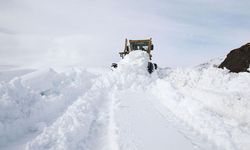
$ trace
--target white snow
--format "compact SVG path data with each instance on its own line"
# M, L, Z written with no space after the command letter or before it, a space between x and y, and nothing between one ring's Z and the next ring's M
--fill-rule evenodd
M192 68L160 68L152 74L147 73L148 54L144 52L136 51L128 55L118 63L118 68L113 71L102 69L82 69L78 67L58 72L53 69L0 71L0 149L53 150L146 150L163 150L167 149L176 150L194 150L198 149L207 150L250 150L250 73L230 73L226 70L215 68L221 60L217 59Z

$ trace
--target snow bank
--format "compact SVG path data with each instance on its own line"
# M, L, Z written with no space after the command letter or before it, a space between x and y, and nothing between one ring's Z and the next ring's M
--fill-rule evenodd
M0 87L0 147L23 138L33 133L37 133L46 126L52 123L62 112L91 86L91 82L96 76L84 71L78 72L76 70L72 70L69 74L62 73L58 73L51 69L47 70L37 71L13 79L9 82L1 82Z
M208 63L204 68L204 64L195 68L172 70L164 79L158 79L152 87L152 91L159 100L180 119L199 133L215 144L220 149L233 150L237 149L244 150L248 150L250 146L250 77L249 73L242 73L238 74L230 73L226 70L219 69Z
M109 93L110 88L107 88L108 85L102 84L103 86L102 88L97 84L91 88L85 95L81 97L70 106L64 114L60 117L50 126L44 129L44 131L37 137L26 145L26 149L34 150L53 149L57 150L58 149L62 150L65 149L94 149L94 147L100 147L97 149L110 149L104 147L105 144L101 145L101 141L105 142L105 139L108 140L108 137L104 138L99 141L100 135L98 136L100 133L102 128L107 128L104 123L108 122L107 110L105 110L103 106L112 98Z

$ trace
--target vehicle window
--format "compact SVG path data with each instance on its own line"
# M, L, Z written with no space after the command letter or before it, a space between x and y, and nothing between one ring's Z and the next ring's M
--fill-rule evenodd
M131 49L134 50L148 50L148 42L137 42L133 43L130 43Z

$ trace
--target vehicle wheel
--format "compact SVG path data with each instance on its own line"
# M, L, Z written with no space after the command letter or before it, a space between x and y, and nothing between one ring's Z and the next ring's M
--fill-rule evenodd
M148 67L147 68L149 73L151 74L154 70L154 64L150 62L148 62Z
M154 63L154 69L156 70L158 67L156 63Z
M113 68L117 68L118 66L118 64L116 63L112 63L111 67Z

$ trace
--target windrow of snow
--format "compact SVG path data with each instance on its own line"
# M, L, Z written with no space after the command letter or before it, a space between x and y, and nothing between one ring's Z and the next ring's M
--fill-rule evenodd
M233 150L248 150L250 147L250 73L238 73L240 74L231 73L227 70L218 69L215 64L207 63L194 68L184 69L176 69L169 72L166 76L159 79L152 86L152 91L156 97L158 97L164 106L168 109L178 118L209 141L215 144L218 149Z
M14 143L20 143L17 141L22 140L31 135L38 134L44 127L49 125L58 117L63 113L68 106L72 103L80 96L84 94L92 84L93 81L97 76L87 72L83 70L79 70L75 69L67 72L68 73L58 73L51 69L32 72L19 77L16 77L9 81L1 81L0 86L0 147L11 145L14 145Z

